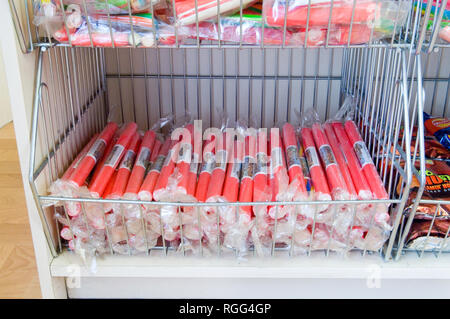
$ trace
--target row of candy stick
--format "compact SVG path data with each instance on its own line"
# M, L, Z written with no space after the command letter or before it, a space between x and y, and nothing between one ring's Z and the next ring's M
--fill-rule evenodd
M128 123L121 126L111 122L85 146L61 178L54 183L50 190L52 194L68 197L139 200L168 203L164 205L62 201L58 219L64 226L60 235L68 241L71 249L88 247L99 253L113 251L118 253L143 252L163 242L185 250L213 252L225 248L231 248L245 254L252 245L260 255L266 255L276 245L293 245L297 251L304 252L310 249L329 249L343 252L355 248L373 250L380 249L390 232L388 205L383 203L349 204L327 203L331 200L364 200L389 198L356 125L352 120L321 122L317 121L297 129L289 123L284 123L280 129L262 129L246 128L235 131L223 130L202 139L202 132L197 132L192 123L187 123L179 134L172 134L164 139L154 130L139 132L136 123ZM188 202L221 203L201 206L189 205ZM288 204L293 201L306 203L301 205ZM226 204L252 202L252 205ZM312 204L306 201L321 201Z

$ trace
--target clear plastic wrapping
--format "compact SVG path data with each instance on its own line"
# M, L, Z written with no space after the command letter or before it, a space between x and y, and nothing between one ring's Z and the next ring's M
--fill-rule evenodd
M167 16L172 16L176 19L175 23L178 25L187 25L196 23L196 21L204 21L212 18L216 18L218 15L225 16L240 10L240 5L244 8L256 0L177 0L173 1L167 1L170 8L170 14Z

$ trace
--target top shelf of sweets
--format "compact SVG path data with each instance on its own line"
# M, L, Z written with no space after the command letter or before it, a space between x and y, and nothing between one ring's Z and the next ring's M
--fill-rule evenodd
M438 9L430 16L416 8L427 8L427 3L416 3L411 0L293 0L287 2L283 0L81 0L36 0L31 2L33 16L25 27L28 32L21 32L30 44L29 51L38 46L60 45L82 47L223 47L269 47L274 48L317 47L409 47L419 40L426 41L432 37L435 27L422 28L423 22L436 17L432 22L442 24L448 17L444 13L442 19ZM446 40L447 30L444 25L441 31L436 33ZM429 35L421 37L421 30Z

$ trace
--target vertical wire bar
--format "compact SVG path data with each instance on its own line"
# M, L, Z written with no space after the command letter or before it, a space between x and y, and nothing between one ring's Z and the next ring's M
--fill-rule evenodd
M92 37L92 29L89 17L89 14L87 9L86 0L83 0L83 4L86 15L85 19L87 24L88 31L90 42L92 49L94 46L94 45ZM69 37L71 36L69 35L68 35ZM63 10L64 12L64 9Z
M67 26L67 21L66 16L64 8L63 10L61 10L63 17L64 24L66 32L68 36L68 40L70 47L72 47L71 34L69 31L68 24ZM65 7L64 2L65 1L61 0L61 7L63 8ZM37 35L37 38L39 38L39 35Z
M199 236L199 240L201 256L203 257L204 256L203 249L202 239L203 235L203 231L201 222L201 218L200 211L198 206L196 206L195 209L196 209L197 217L198 228Z
M76 123L75 118L73 101L72 92L71 78L71 74L69 66L68 56L67 52L67 48L64 48L65 54L65 60L67 80L69 97L71 112L73 126L74 132L76 129ZM76 143L77 146L76 149L78 152L81 148L80 149L80 144L79 135L75 133Z
M151 129L150 128L150 124L149 111L148 112L150 105L149 106L148 91L149 87L148 85L147 66L147 49L144 49L143 59L144 69L144 79L145 99L145 103L146 103L145 107L147 123L147 130Z
M164 225L162 220L161 211L162 206L158 206L159 214L159 219L161 234L161 239L165 256L167 256L167 249L165 241L165 236Z
M287 99L286 118L285 118L287 122L290 122L291 114L291 109L292 81L292 59L293 61L292 54L292 48L289 49L288 69L288 86Z
M63 151L67 149L63 144L62 146L62 141L66 141L66 131L65 129L61 129L62 124L63 126L63 121L61 115L60 109L59 107L55 107L56 114L57 118L58 129L56 133L58 137L58 142L61 147L62 157L62 168L64 169L66 164L63 164L69 162L67 154ZM52 56L52 50L48 50L48 57L49 71L51 75L51 80L54 88L55 85L56 87L55 75L53 67ZM52 98L56 106L57 105L58 105L56 94L56 90L52 89ZM61 131L62 133L62 139L61 136Z
M351 19L349 30L349 36L347 46L349 47L351 43L352 33L353 26L354 20L355 11L356 5L356 0L353 0L352 14Z
M422 258L427 245L428 244L431 231L434 225L435 220L438 212L440 211L441 205L439 202L436 206L436 209L433 216L431 223L427 232L427 234L424 244L423 242L423 247L420 253L419 258Z
M119 210L120 210L120 214L124 230L125 230L126 237L126 241L128 249L128 253L131 257L132 253L132 252L130 244L130 240L129 233L126 221L123 213L123 208L121 204Z
M144 216L141 205L137 204L138 208L139 208L140 216L141 225L143 230L145 240L146 254L147 255L149 255L149 247L147 233L147 227L146 222L144 218Z
M276 243L277 233L277 226L279 210L279 206L280 205L276 204L275 218L274 223L274 229L272 237L272 243L271 252L271 256L274 256L275 247Z
M133 115L134 121L135 123L137 118L136 115L136 109L135 96L134 80L135 82L134 75L134 70L133 55L131 47L129 50L130 74L131 76L130 82L131 80L131 94L133 106Z
M110 10L109 5L106 5L107 17L109 29L110 36L111 40L112 48L115 48L115 43L113 34L111 21L110 14Z
M331 26L332 15L333 7L334 0L331 0L330 3L329 19L328 20L327 30L325 46L327 49L329 46L329 37Z
M333 71L334 59L335 49L328 49L331 50L330 59L328 66L328 70L327 87L327 91L326 108L326 112L325 116L327 120L328 119L330 115L330 110L331 106L330 105L331 101L330 97L331 93L331 86L332 82L331 78L333 75Z
M131 36L132 37L133 47L136 48L136 42L134 28L132 14L132 12L130 0L127 0L128 12L130 24Z
M108 222L106 215L104 204L102 204L103 219L104 219L105 226L105 230L108 243L111 255L114 255L114 252L112 244L111 237L109 229Z
M333 204L331 205L334 212L333 213L333 222L329 236L328 242L327 245L327 249L325 254L328 258L329 255L331 243L331 240L334 233L335 227L335 223L337 212L337 204Z
M187 255L186 254L185 249L185 241L183 231L183 226L182 217L181 206L177 206L177 211L179 219L180 231L180 240L182 247L183 256Z
M215 209L215 213L217 217L216 224L217 222L217 243L218 251L217 251L219 258L221 255L221 251L220 234L220 215L218 211L217 206L213 209Z
M289 254L290 257L292 257L294 252L295 238L295 233L297 221L298 214L299 208L300 205L295 205L295 210L293 227L292 231L290 247Z
M315 229L316 225L317 209L318 204L314 204L314 214L313 223L311 231L309 247L307 255L310 256L311 256L312 247L314 239Z
M115 52L116 52L117 74L119 89L120 106L121 112L122 122L125 122L123 103L122 93L121 78L121 69L119 55L119 49L117 48L116 47Z
M308 38L309 29L310 15L311 4L311 0L308 0L307 17L306 27L305 32L305 39L304 48L307 48Z

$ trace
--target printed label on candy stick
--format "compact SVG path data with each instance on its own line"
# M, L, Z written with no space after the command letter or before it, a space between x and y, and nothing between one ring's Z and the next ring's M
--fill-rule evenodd
M124 149L124 146L120 144L116 144L113 148L106 161L104 165L107 166L113 167L117 167L120 157Z
M314 146L310 146L305 150L305 154L307 162L310 171L313 167L317 166L320 166L320 164L317 152Z
M196 174L198 173L198 167L199 167L198 163L193 161L193 162L190 163L190 172Z
M162 167L164 167L168 166L172 158L174 152L173 149L170 149L166 157L164 157ZM158 158L156 162L155 163L159 160L159 155Z
M332 165L337 165L337 163L333 153L332 152L331 147L328 145L322 145L319 149L320 155L323 161L325 168L327 168Z
M159 155L155 162L153 164L151 168L149 173L152 172L160 172L163 166L166 161L167 158L171 158L163 155Z
M310 174L307 162L305 158L304 157L300 157L299 159L301 168L302 168L303 175L305 179L309 179L310 178Z
M251 163L251 157L247 156L244 158L244 162L242 166L241 175L241 180L243 180L246 178L250 178L252 179L254 174L254 170L255 166L254 163Z
M297 147L293 145L291 145L286 149L286 153L288 168L294 167L296 166L300 167L301 165Z
M234 162L236 163L232 163L232 166L230 176L238 180L239 181L241 167L241 163Z
M178 162L181 162L190 163L192 154L192 145L189 143L184 143L182 144L181 144L178 155Z
M95 141L93 145L90 149L88 153L85 155L91 157L95 162L95 164L102 155L106 147L106 141L102 139L99 139Z
M268 156L263 151L262 153L258 153L256 157L257 157L257 162L255 172L255 176L259 174L264 174L266 175L268 171Z
M211 173L214 167L215 167L215 163L214 154L211 152L209 152L204 154L204 161L201 166L200 170L201 174L203 172Z
M198 172L199 162L199 158L198 154L195 154L194 153L192 162L190 164L190 172L193 173L197 174Z
M123 159L120 165L119 169L124 168L130 171L131 171L136 155L134 151L132 150L128 150Z
M373 164L371 157L368 151L364 142L362 141L355 142L354 149L360 163L362 169L365 165L369 164Z
M225 171L226 167L227 155L227 151L225 150L218 150L216 154L216 162L214 170L215 169L220 169L224 171Z
M139 166L143 168L147 168L149 164L149 160L151 155L151 151L150 149L146 147L142 147L137 160L135 166Z

